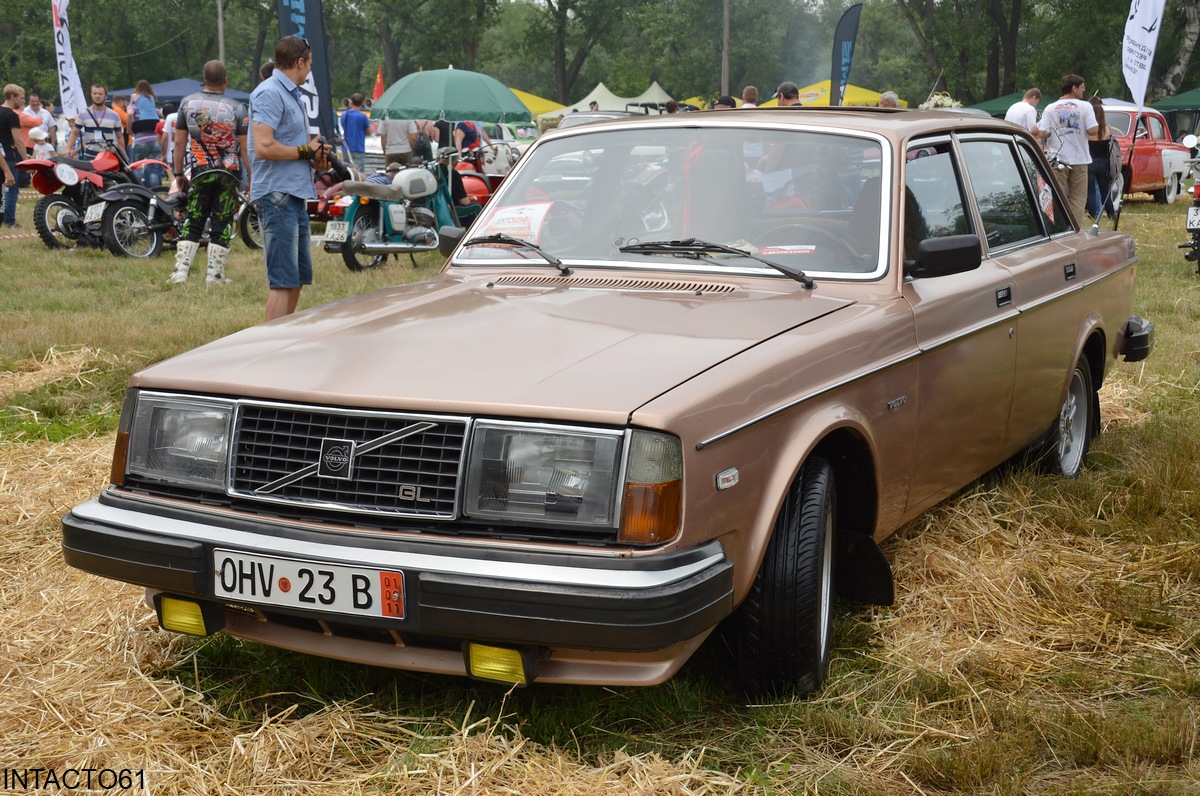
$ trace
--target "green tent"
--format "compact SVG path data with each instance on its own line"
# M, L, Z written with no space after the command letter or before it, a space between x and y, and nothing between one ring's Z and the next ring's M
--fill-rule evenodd
M1193 110L1200 110L1200 87L1153 103L1149 106L1162 113L1170 111Z
M1020 91L981 102L969 107L975 109L982 110L997 118L1003 118L1010 107L1015 103L1023 99L1024 92ZM1039 112L1045 109L1051 102L1051 98L1044 94L1042 99L1036 107Z

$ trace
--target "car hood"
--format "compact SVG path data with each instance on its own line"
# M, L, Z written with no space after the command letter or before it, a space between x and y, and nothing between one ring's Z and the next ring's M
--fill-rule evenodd
M134 386L315 403L457 413L484 413L623 424L635 409L690 378L763 340L854 303L804 290L784 280L757 279L769 288L627 279L442 276L430 281L390 288L327 305L240 332L147 368L133 378Z

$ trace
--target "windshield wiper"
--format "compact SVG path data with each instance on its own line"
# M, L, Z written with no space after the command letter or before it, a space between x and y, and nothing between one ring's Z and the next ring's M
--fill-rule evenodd
M710 259L706 255L722 253L745 257L762 263L798 282L810 290L815 288L815 281L802 271L789 268L741 249L734 247L693 238L672 241L650 241L622 246L617 249L622 253L645 254L671 254L690 257Z
M463 245L468 246L483 244L507 244L521 247L533 251L550 264L557 268L563 276L568 276L572 274L572 270L559 259L548 253L532 242L504 234L498 233L471 238Z

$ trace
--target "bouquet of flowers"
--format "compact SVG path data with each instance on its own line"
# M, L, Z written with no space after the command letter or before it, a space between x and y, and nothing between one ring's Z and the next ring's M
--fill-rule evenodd
M957 108L963 107L962 103L954 99L946 92L935 92L930 94L927 100L921 103L918 107L922 109Z

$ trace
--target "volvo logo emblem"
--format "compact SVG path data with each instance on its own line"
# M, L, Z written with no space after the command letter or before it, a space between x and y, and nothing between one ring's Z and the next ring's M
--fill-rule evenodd
M343 480L351 480L353 476L353 466L355 451L355 441L326 438L322 439L317 473L319 477Z

